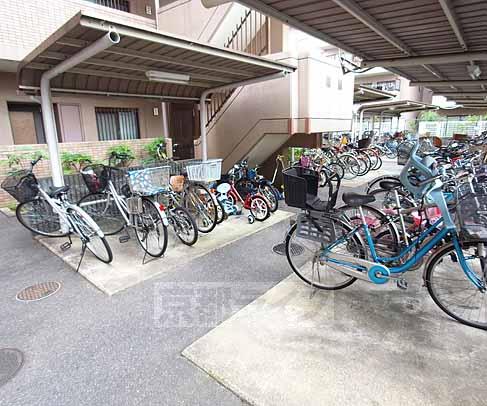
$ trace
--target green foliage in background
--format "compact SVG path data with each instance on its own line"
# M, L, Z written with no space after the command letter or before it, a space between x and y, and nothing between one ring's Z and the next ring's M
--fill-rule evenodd
M129 165L135 158L135 154L132 148L128 145L124 144L120 144L112 147L108 150L108 157L110 165L118 167L124 167Z
M76 173L80 171L83 167L93 162L93 158L89 154L83 153L79 153L63 152L61 155L61 160L64 172L64 173L69 174Z
M428 122L438 121L442 120L442 118L436 111L430 110L428 111L424 111L419 114L418 119L418 120L423 121L430 121Z
M147 153L148 157L144 159L144 164L154 163L166 158L165 149L166 141L164 137L159 137L154 139L144 147L145 152ZM158 148L161 143L162 145L162 158L158 154Z
M0 167L8 167L8 173L12 173L22 169L28 165L23 161L31 161L37 159L38 157L42 157L42 159L47 159L48 157L46 153L41 150L37 150L30 148L25 148L25 150L21 149L17 150L15 153L7 154L6 158L0 159Z

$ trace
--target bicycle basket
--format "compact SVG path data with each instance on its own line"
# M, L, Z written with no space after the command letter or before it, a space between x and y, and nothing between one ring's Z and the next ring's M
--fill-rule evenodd
M109 172L108 168L104 165L90 165L81 170L81 174L88 190L92 193L98 193L103 192L106 188L108 184L109 176Z
M167 191L169 187L170 175L170 166L161 166L163 167L147 168L142 170L128 171L129 184L131 192L146 196L150 196Z
M222 159L213 159L194 164L188 164L186 168L187 172L187 176L190 181L203 182L208 182L220 180L221 174Z
M288 206L304 209L307 208L306 202L309 198L309 196L317 196L318 190L318 183L319 177L317 172L306 168L298 167L292 167L283 171L285 197L285 201Z
M309 215L302 213L297 216L297 228L296 232L298 237L305 239L328 244L336 240L336 234L334 224L331 218L323 215L319 213L315 215Z
M5 190L9 194L20 203L23 203L35 199L38 194L38 183L36 178L34 174L29 171L21 170L23 171L18 171L6 177L2 183L1 188Z
M468 238L481 239L487 239L487 194L470 194L459 200L459 201L456 207L456 217L462 234Z

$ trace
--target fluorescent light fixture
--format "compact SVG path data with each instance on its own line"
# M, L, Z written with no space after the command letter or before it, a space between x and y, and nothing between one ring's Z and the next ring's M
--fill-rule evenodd
M468 65L467 68L469 74L472 79L473 80L477 80L481 76L482 72L479 66L475 64L470 64L472 65Z
M189 84L191 78L189 75L183 74L171 73L173 72L156 71L151 70L145 72L147 78L151 81L168 83L183 84Z

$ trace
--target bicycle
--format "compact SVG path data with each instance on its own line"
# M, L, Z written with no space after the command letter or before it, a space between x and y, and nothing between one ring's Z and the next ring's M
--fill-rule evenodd
M181 189L177 191L177 204L187 209L196 222L198 231L202 233L209 233L220 223L224 220L224 214L222 209L216 201L216 198L208 189L205 184L220 178L221 172L221 160L217 159L203 162L193 162L187 163L185 168L180 175L184 177ZM167 163L172 162L167 160L164 151L165 145L159 144L156 152L159 160Z
M164 182L168 183L169 167L152 168L128 172L129 184L122 187L123 194L118 192L112 180L112 172L122 170L118 168L99 164L101 165L90 165L82 169L81 174L90 193L81 198L78 204L82 207L101 224L102 229L109 235L114 235L125 229L130 228L134 230L138 243L149 256L157 258L162 256L167 248L167 231L168 221L165 211L165 207L156 203L151 197L164 189ZM120 237L119 241L123 243L128 241L130 237L128 233L126 237Z
M448 208L442 189L444 175L440 174L429 165L430 161L420 159L417 155L419 145L415 144L401 175L402 185L418 198L429 197L441 211L441 217L395 255L391 257L383 257L378 254L362 210L363 205L373 202L373 196L354 193L345 193L342 198L346 204L357 208L360 213L361 224L353 225L330 213L314 211L306 205L286 237L286 256L291 267L297 276L312 287L327 290L341 289L351 285L358 279L380 285L395 279L401 289L407 288L407 283L403 278L404 273L411 269L434 248L425 267L424 282L433 301L448 315L463 324L487 330L487 311L482 312L487 296L487 232L485 225L487 218L487 198L481 194L460 199L457 203L456 215L459 226L458 230ZM303 178L301 190L289 190L290 194L296 196L296 203L302 203L303 199L299 192L306 191L306 183ZM413 182L410 178L409 170L415 170L422 180ZM290 247L296 244L304 248L299 255L294 255ZM361 237L362 232L365 236L365 243Z
M1 187L19 202L16 211L16 216L19 222L27 229L35 234L48 237L69 237L69 241L61 246L61 250L65 251L71 247L71 234L75 234L80 238L82 245L81 257L78 270L87 248L97 259L107 264L111 262L113 258L112 252L103 232L94 220L80 207L68 201L67 194L70 189L69 186L56 187L47 192L41 187L33 172L35 166L43 157L39 157L31 162L29 170L17 171L6 178L2 183Z

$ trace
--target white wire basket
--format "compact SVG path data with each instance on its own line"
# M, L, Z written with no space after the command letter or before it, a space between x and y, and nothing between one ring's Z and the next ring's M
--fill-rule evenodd
M212 159L194 164L189 164L186 168L187 172L187 176L190 181L203 182L210 182L220 180L221 174L222 159Z
M163 167L147 168L142 170L128 171L129 184L131 192L146 196L151 196L169 190L170 170L170 166L161 166Z

